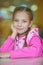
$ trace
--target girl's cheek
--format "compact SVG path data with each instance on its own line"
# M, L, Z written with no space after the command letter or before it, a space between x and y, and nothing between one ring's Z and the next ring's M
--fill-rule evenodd
M24 23L24 26L28 26L27 22L25 25Z

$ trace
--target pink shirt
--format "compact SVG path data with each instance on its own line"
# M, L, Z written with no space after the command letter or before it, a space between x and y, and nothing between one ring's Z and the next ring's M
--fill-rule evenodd
M42 55L42 49L41 42L38 32L38 28L33 28L35 29L30 30L30 32L28 32L27 39L24 35L24 37L18 37L18 36L14 39L12 39L10 35L8 38L3 44L0 49L0 52L9 52L10 53L10 57L13 58L17 58L30 57L37 57ZM26 38L27 46L28 47L22 47L24 46L24 42Z

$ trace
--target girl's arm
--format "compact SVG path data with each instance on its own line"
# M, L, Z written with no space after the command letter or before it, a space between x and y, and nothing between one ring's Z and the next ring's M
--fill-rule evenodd
M12 50L12 48L14 44L13 45L14 40L10 35L0 48L0 52L10 52L8 51Z
M41 55L41 42L38 36L34 36L31 40L30 42L30 46L26 47L23 48L15 51L11 51L10 53L10 57L13 58L21 58L25 57L23 58L28 57L37 57Z

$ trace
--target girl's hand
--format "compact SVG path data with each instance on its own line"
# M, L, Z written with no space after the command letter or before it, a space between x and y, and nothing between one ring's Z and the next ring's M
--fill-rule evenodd
M17 31L13 24L12 23L11 28L13 33L12 33L11 37L14 38L16 37L17 33Z
M10 57L10 53L0 53L0 58L9 58Z

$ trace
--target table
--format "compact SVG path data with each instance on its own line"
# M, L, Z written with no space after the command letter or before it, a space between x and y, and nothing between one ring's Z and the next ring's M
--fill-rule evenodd
M43 58L41 57L37 58L22 58L16 59L4 58L0 58L0 65L43 65Z

